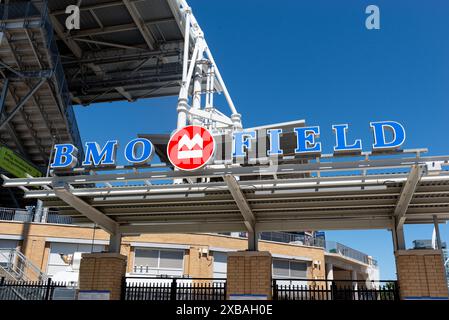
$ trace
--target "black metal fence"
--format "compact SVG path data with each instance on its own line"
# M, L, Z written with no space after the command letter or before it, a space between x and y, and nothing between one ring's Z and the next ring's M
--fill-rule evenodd
M125 278L122 287L122 300L226 300L226 279L197 278L193 279L189 278L163 278L133 277L131 278Z
M273 281L273 300L361 300L365 301L374 300L399 300L399 289L396 281L362 281L340 280L333 281L325 280L295 279L277 279Z
M46 281L8 281L4 277L0 279L0 300L53 300L54 296L54 293L57 288L70 288L74 290L73 286L62 282L53 282L50 278Z
M336 281L301 279L275 279L273 283L273 300L399 300L399 289L396 281L362 281L340 280ZM193 279L187 278L164 278L130 277L123 280L121 299L126 300L226 300L226 279L197 278ZM61 282L53 282L50 278L48 281L40 282L9 281L4 278L0 278L0 300L44 300L63 299L65 298L54 294L57 288L75 290L75 286Z

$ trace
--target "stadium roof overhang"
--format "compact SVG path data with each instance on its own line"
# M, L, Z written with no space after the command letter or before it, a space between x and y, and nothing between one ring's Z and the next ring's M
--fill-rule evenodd
M134 101L141 98L145 98L178 95L181 87L183 64L183 53L185 26L185 12L187 4L182 0L98 0L80 1L80 29L66 30L66 20L70 14L66 12L67 7L75 3L71 0L48 0L49 15L58 40L58 46L72 99L77 104L87 105L97 102L107 102L121 100ZM44 2L40 0L33 0L38 5ZM188 50L193 51L192 44Z
M225 165L219 168L209 168L191 172L173 171L164 165L150 165L141 168L121 166L104 173L83 168L75 169L78 175L72 176L57 175L47 178L5 179L4 187L18 187L25 191L25 198L35 198L43 200L45 206L58 209L61 214L71 216L77 223L88 223L93 221L112 234L249 231L256 232L280 230L285 231L347 229L397 229L406 224L433 223L436 216L439 221L447 221L449 217L449 174L446 167L449 163L449 156L425 157L405 152L399 157L391 157L368 155L357 161L331 157L321 157L319 161L299 163L293 159L277 166L247 166ZM173 184L172 180L185 182Z

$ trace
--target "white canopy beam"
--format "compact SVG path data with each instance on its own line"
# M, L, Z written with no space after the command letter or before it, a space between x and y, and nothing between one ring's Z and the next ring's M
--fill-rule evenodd
M393 233L393 238L394 242L395 250L405 250L406 246L405 241L404 230L403 226L406 220L406 214L413 197L418 184L423 174L426 167L423 165L413 165L411 169L406 181L404 183L395 208L394 213L394 221L395 223Z
M247 200L244 195L237 181L234 176L230 175L225 175L224 178L225 181L233 198L237 205L244 219L244 223L247 228L249 232L255 232L255 227L254 227L256 220L255 216L250 207Z
M424 172L426 167L423 165L414 165L411 169L406 181L403 185L402 190L397 203L394 211L394 215L396 219L396 227L398 228L402 227L406 219L406 213L411 201L413 197L418 184Z
M58 198L59 198L75 209L79 212L98 225L110 234L115 235L118 233L118 224L113 220L105 215L101 212L84 201L71 193L70 188L68 184L61 184L53 189Z

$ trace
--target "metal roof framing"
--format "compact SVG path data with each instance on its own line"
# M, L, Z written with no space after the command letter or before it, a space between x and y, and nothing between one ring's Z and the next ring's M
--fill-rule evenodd
M161 165L136 168L130 173L124 173L122 168L113 169L109 172L86 173L73 176L55 175L45 178L10 179L4 176L4 187L18 187L25 191L24 197L42 199L45 206L58 209L60 214L72 216L77 223L87 223L94 221L110 233L156 233L254 231L258 232L280 230L285 231L329 229L395 229L403 224L433 223L433 215L440 221L447 221L449 217L449 156L423 157L419 155L404 156L384 158L373 156L367 159L347 161L331 158L318 162L282 164L276 167L264 166L250 166L244 167L232 165L217 169L208 168L194 172L173 171ZM201 178L198 183L167 183L167 181L194 181L194 178ZM302 178L297 178L297 173L308 173ZM441 165L441 169L435 170L434 163ZM209 182L211 177L217 182Z

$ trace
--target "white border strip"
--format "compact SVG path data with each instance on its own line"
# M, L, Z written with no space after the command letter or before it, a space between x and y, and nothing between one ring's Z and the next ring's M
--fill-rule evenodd
M219 247L209 247L209 251L226 252L234 252L239 251L239 249L235 249Z
M85 244L92 244L93 241L94 245L108 245L109 243L109 241L103 240L96 240L94 241L86 239L70 238L63 238L47 237L46 242L66 243Z
M158 248L177 249L190 249L190 245L174 244L159 243L145 242L132 242L130 243L131 247L135 247L154 248Z
M0 234L0 240L23 240L23 236L19 235Z
M313 260L312 258L301 256L294 256L278 254L272 254L273 259L274 258L277 258L293 260L303 261L308 262L312 262Z

